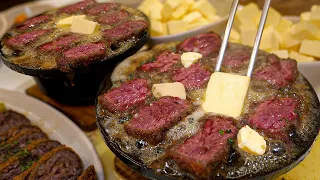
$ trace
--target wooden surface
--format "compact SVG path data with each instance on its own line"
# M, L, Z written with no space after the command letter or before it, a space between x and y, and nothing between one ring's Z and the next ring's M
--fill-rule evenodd
M35 97L57 109L63 113L76 123L82 130L89 131L95 130L97 127L96 128L95 110L93 105L87 106L71 106L62 104L49 97L42 93L42 92L36 85L27 89L27 94L31 96Z

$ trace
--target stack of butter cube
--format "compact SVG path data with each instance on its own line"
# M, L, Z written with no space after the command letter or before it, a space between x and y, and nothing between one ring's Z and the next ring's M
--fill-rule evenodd
M311 11L302 13L300 17L300 21L294 24L294 23L284 18L279 12L272 8L269 9L268 16L260 45L260 49L273 53L282 58L287 58L289 57L295 59L299 62L306 62L315 61L316 59L320 59L320 5L314 5L311 9ZM233 42L239 43L250 46L253 46L254 41L261 14L261 11L256 4L250 3L237 12L234 26L231 32L230 39Z
M216 10L208 0L168 0L164 1L156 0L144 0L138 8L150 18L151 28L151 36L159 36L170 35L180 33L199 27L206 25L213 22L220 21L221 17L217 15Z

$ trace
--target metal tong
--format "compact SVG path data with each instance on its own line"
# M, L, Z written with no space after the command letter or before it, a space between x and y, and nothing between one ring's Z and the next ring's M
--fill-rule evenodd
M246 76L251 77L256 59L256 57L259 47L262 35L268 12L270 5L271 0L265 0L264 5L260 19L259 25L252 51L248 69ZM220 71L223 59L227 45L234 19L238 7L239 1L240 0L233 0L232 6L229 15L228 23L227 24L220 50L217 63L215 68L215 72L219 72Z

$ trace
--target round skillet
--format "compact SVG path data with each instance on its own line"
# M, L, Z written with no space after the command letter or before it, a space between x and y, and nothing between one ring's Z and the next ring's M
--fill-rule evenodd
M1 41L1 56L5 64L13 70L28 75L35 76L39 86L49 96L57 97L58 100L72 102L87 101L94 102L94 97L99 86L104 77L113 70L115 64L119 62L138 51L147 41L149 37L149 20L143 13L131 7L115 3L97 3L93 0L85 0L65 7L54 9L29 19L22 23L13 26L3 37ZM86 19L97 22L98 26L93 33L89 35L72 33L70 26L65 26L59 27L55 24L60 20L74 15L86 15Z
M235 128L239 129L247 124L261 134L267 141L267 150L265 154L260 156L249 154L239 149L235 137L229 143L223 158L214 167L212 163L201 173L193 172L187 165L180 162L172 154L176 152L179 146L195 136L204 129L208 119L224 119L228 118L220 115L204 113L198 109L201 102L206 85L194 88L190 87L194 82L189 83L178 78L174 78L175 74L180 72L191 73L187 71L181 71L182 65L179 61L170 67L166 73L162 73L156 68L150 70L150 67L158 67L155 64L163 52L168 50L180 54L184 51L191 51L190 42L194 42L194 39L202 39L198 45L211 44L209 50L211 54L200 48L194 48L195 51L199 51L205 55L199 62L212 74L221 40L215 33L205 33L181 42L158 45L148 51L138 53L128 58L117 66L111 76L106 77L99 91L99 95L96 105L97 124L107 145L123 161L146 177L154 179L174 179L178 178L197 179L267 179L276 177L288 171L304 159L309 152L313 142L318 134L320 127L319 101L313 89L306 79L297 71L296 61L289 59L280 59L274 55L262 51L258 52L258 59L243 110L242 115L238 118L232 120ZM127 83L138 79L146 79L150 90L153 83L180 81L184 84L187 90L187 100L191 105L192 113L184 114L182 118L164 131L165 135L160 141L150 142L150 137L145 137L131 132L125 127L130 125L130 121L136 120L142 113L140 109L149 110L145 107L155 106L157 99L150 94L144 104L122 112L114 110L113 104L105 104L106 99L102 99L105 95ZM252 48L237 44L229 43L222 71L232 73L245 75L246 70ZM197 69L191 76L198 77L201 69ZM268 128L264 126L269 123L274 124ZM224 131L220 136L227 135L228 131ZM124 96L126 92L122 92L119 96ZM273 118L279 116L285 119ZM270 119L277 120L272 123ZM210 40L210 36L216 37ZM150 120L144 120L147 124ZM201 82L204 79L197 79Z

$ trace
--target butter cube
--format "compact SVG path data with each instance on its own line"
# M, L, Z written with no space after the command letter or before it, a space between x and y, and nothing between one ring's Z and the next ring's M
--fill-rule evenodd
M191 5L187 3L184 3L182 4L175 9L177 10L174 10L171 16L174 18L172 19L180 19L185 13L186 15L186 13Z
M168 33L170 34L174 34L184 32L188 30L187 27L187 22L186 22L182 20L178 21L174 20L173 21L169 21L167 24L168 28Z
M274 50L279 49L280 43L280 41L279 36L276 35L277 33L273 26L269 26L264 30L261 41L260 46L259 48L263 50Z
M151 35L153 36L157 36L166 35L167 33L167 28L165 24L160 21L153 19L150 20L151 28Z
M276 29L278 32L283 33L287 33L291 28L293 23L290 21L286 19L282 18L279 23Z
M237 118L241 114L244 102L246 96L250 81L250 77L237 75L233 74L218 72L216 72L211 75L206 91L204 104L203 102L202 107L206 112L212 112L229 116Z
M311 56L318 58L320 58L320 40L303 40L300 47L299 53Z
M289 55L290 58L294 59L298 62L312 62L316 60L312 57L306 56L298 53L294 51L291 51Z
M309 21L310 19L311 12L304 12L300 14L300 17L301 21Z
M266 23L266 24L264 25L269 26L277 27L281 19L281 15L278 11L271 7L269 9L267 18Z
M214 17L212 16L215 16L217 11L216 10L208 0L200 0L193 4L194 5L190 8L193 10L196 10L203 14L203 15L209 19L213 19Z
M240 41L240 35L236 30L232 29L231 28L230 37L229 35L229 40L230 42L239 43Z
M74 18L85 19L86 16L84 15L79 15L75 16L72 16L59 20L56 25L58 26L62 26L71 25L74 19Z
M281 47L285 49L295 49L295 50L299 48L300 42L298 39L294 38L291 34L287 33L285 34L283 34L282 39L283 39Z
M188 68L189 67L195 62L202 58L202 54L194 52L185 52L187 53L183 53L181 56L181 62L185 68Z
M191 23L188 24L188 29L192 29L196 28L209 24L209 21L204 18L200 18L200 19L195 20Z
M192 23L192 22L201 18L202 18L202 14L201 14L197 11L193 11L189 13L184 16L182 20L186 21L188 23Z
M207 18L210 22L216 22L221 20L221 17L217 15L212 15L214 16L209 16L211 17Z
M153 84L152 88L152 92L155 97L158 98L165 96L167 96L178 97L182 99L186 99L186 93L185 88L183 84L179 82L175 82L173 83L167 83L157 84Z
M166 0L164 4L165 4L172 8L172 9L176 9L179 5L183 3L183 0Z
M253 28L257 27L256 25L255 18L260 15L260 10L258 6L254 3L249 3L249 4L245 6L240 10L236 13L236 21L239 21L240 24L247 27L248 28Z
M148 16L151 14L149 14L150 12L150 8L154 5L152 4L157 4L162 3L158 0L144 0L138 7L138 9Z
M319 28L320 28L320 5L313 5L311 9L310 17L310 21L314 24Z
M86 34L92 34L94 31L97 25L97 22L95 22L83 19L78 18L74 18L74 19L71 26L71 32L75 33Z
M280 58L281 58L285 59L289 57L289 53L288 50L273 50L275 51L271 51L269 52L276 55Z
M266 147L267 147L265 139L255 131L248 126L246 125L240 129L237 135L238 147L242 150L248 153L256 155L263 155L266 151Z
M252 47L254 43L257 30L258 29L252 28L247 28L246 26L242 26L240 27L240 31L241 43L244 45L250 46Z
M162 12L163 4L161 2L157 1L155 1L150 7L149 11L149 15L150 19L161 20L162 20Z
M316 26L309 22L303 21L296 24L294 24L291 31L292 35L297 39L301 41L305 39L320 39L320 31Z
M171 15L174 9L171 7L166 3L165 3L162 8L161 14L162 16L162 20L166 21L170 19L171 17Z

